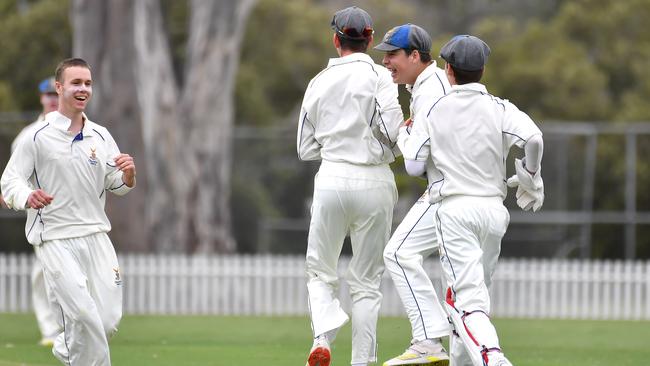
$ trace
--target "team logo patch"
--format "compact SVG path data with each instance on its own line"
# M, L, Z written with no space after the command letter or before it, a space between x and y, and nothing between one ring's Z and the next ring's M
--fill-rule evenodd
M113 270L115 274L115 278L114 281L117 287L122 285L121 275L120 274L119 268L114 268Z
M390 44L389 40L390 41L393 35L393 34L401 27L397 26L389 30L385 35L382 41L383 42L388 43Z
M98 164L98 160L96 154L96 148L92 147L89 149L91 150L90 155L88 160L89 164L93 165L97 165Z

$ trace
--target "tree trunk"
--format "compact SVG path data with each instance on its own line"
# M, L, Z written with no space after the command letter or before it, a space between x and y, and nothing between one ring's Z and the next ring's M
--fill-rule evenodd
M186 83L181 99L181 111L192 127L184 129L186 143L194 148L194 153L181 155L186 160L180 165L186 169L185 176L193 179L180 181L180 191L188 212L190 235L196 237L197 251L206 252L215 249L221 252L235 250L235 244L231 234L230 199L230 184L234 94L234 81L237 70L241 40L243 36L245 21L253 5L253 0L239 1L222 0L218 1L192 0L186 69Z
M136 156L139 188L129 194L144 198L136 216L120 220L121 216L134 211L132 199L122 200L129 207L120 208L120 216L111 215L117 231L127 233L143 230L152 248L160 251L213 252L230 252L236 248L231 234L230 205L231 145L233 122L234 77L237 71L239 50L246 19L255 0L229 1L194 0L190 3L191 11L184 87L178 88L174 77L170 47L166 37L160 3L156 0L129 1L75 0L73 4L74 53L87 59L91 65L96 85L92 112L105 121L114 120L115 124L105 122L124 151ZM134 243L128 248L147 249ZM148 187L142 188L142 180L150 182Z
M98 1L78 0L72 3L73 39L73 55L84 59L91 65L94 82L93 96L87 112L90 119L107 127L117 142L120 150L133 156L139 173L137 179L137 188L124 197L116 197L110 194L107 198L107 209L113 228L110 235L115 245L130 251L147 251L151 249L147 227L142 222L145 212L145 203L147 188L147 178L145 172L147 165L142 141L141 112L133 82L135 76L133 68L129 67L134 61L133 22L132 1L128 0Z

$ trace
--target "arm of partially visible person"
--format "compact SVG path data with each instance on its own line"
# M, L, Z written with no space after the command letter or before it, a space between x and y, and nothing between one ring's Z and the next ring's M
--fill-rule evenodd
M430 155L430 139L428 127L428 117L425 112L416 113L414 121L407 120L400 129L398 143L403 154L405 167L408 174L413 176L426 178L426 162Z
M383 138L379 140L392 149L395 156L399 156L401 153L397 144L400 127L404 124L404 117L401 106L398 99L398 89L397 84L393 83L389 73L388 71L379 73L379 78L377 87L376 102L377 103L375 121Z
M29 183L29 179L35 170L36 151L35 142L29 139L21 139L11 157L0 179L0 185L3 197L7 206L15 210L24 210L28 208L40 209L52 203L53 197L41 189L34 189Z

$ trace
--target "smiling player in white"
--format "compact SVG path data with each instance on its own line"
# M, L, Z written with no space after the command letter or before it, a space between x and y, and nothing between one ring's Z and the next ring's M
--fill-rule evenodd
M435 231L433 206L429 203L428 190L417 200L395 231L384 251L384 261L404 306L412 328L411 344L404 353L384 363L384 366L413 365L445 366L449 364L449 358L440 340L449 334L449 323L431 281L423 267L423 259L439 250ZM430 107L451 88L444 71L440 69L430 55L431 39L428 33L422 28L413 24L404 24L388 31L379 45L374 48L386 52L382 62L391 73L394 83L404 84L411 93L410 110L410 118L401 129L398 141L399 148L404 152L412 147L408 143L411 127L426 123L426 115ZM441 175L430 162L427 178L429 184L433 184Z
M122 285L120 272L114 248L107 234L111 227L104 210L106 191L121 195L125 194L135 187L135 165L132 157L121 153L109 132L103 127L89 120L83 112L92 95L92 81L90 68L84 60L76 58L63 60L57 68L55 75L59 106L58 111L49 113L46 118L31 130L29 135L22 139L12 155L0 181L2 192L9 207L18 210L27 210L26 237L35 247L36 255L43 265L48 297L59 306L63 330L55 339L53 353L64 365L102 366L111 365L107 339L115 333L122 314Z

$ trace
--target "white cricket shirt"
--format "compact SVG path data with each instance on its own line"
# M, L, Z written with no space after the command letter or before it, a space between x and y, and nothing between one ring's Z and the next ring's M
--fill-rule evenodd
M450 85L444 70L438 68L434 60L416 79L415 83L411 86L407 86L407 90L411 91L410 110L410 115L412 122L410 127L404 126L400 128L398 140L398 145L405 159L409 156L415 156L420 146L408 142L412 129L417 134L426 134L426 119L428 112L433 105L451 89ZM427 178L429 185L441 178L441 174L436 168L431 160L427 158L426 165Z
M489 95L484 85L477 83L456 85L429 110L426 122L426 130L422 134L414 129L409 140L409 156L405 152L404 158L423 162L430 158L441 174L441 178L429 186L430 201L434 203L445 197L456 195L463 195L489 197L496 196L505 199L507 191L505 163L509 149L514 145L521 147L533 136L542 134L530 117L507 100Z
M120 152L113 138L105 128L85 118L84 129L77 136L67 131L72 121L56 111L46 115L44 120L29 130L29 135L21 138L9 161L0 181L3 195L9 206L17 210L27 209L26 235L29 242L34 245L39 245L44 241L85 236L95 233L110 231L111 227L104 210L107 190L121 196L131 190L122 182L122 172L116 168L114 159ZM54 197L51 204L42 209L36 210L26 207L27 198L32 191L38 187Z
M397 85L393 83L389 71L382 66L378 65L365 53L354 53L343 57L330 59L327 67L312 79L306 90L301 109L297 137L297 152L301 160L323 160L364 165L390 164L399 153L396 144L399 126L403 121L403 114L399 105Z

